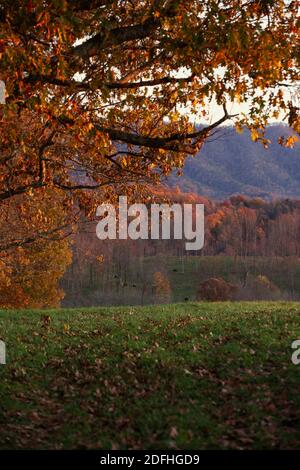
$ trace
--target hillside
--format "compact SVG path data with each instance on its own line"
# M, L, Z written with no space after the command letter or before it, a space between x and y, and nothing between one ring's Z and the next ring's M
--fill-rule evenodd
M200 153L193 157L189 157L185 165L182 177L171 176L170 180L171 186L178 185L183 191L190 191L216 199L223 199L235 194L244 194L250 196L257 196L265 198L281 197L300 198L300 147L299 143L292 149L282 147L277 142L279 136L286 134L287 128L280 125L273 125L268 128L266 135L272 142L267 150L261 144L253 142L248 131L238 134L233 128L224 127L204 145Z

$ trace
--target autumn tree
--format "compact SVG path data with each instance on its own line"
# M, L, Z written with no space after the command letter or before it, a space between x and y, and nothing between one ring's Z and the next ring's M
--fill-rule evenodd
M161 302L169 302L171 297L172 292L171 288L170 283L167 276L163 273L159 271L155 271L153 275L153 291L156 301Z
M227 301L232 300L237 289L235 285L227 282L222 278L210 278L200 283L198 287L197 294L197 300L204 301Z
M0 206L0 307L10 308L27 307L49 307L58 306L63 296L63 292L59 286L59 282L66 268L71 261L70 240L64 226L66 215L62 200L57 200L48 188L43 188L40 192L31 194L22 194L6 200Z
M2 106L2 119L0 129L1 145L0 202L0 307L10 308L25 307L50 307L58 306L63 296L63 292L59 285L59 281L71 260L70 241L67 237L73 233L74 221L78 222L79 207L75 208L66 192L59 191L55 188L40 184L40 180L45 170L44 153L48 146L51 138L51 134L45 137L36 116L27 110L17 114ZM34 173L39 166L39 178Z
M219 125L231 118L227 110L233 101L249 103L249 115L235 117L236 127L245 125L251 128L255 140L263 139L263 128L269 119L283 111L288 117L290 125L299 131L299 114L288 90L299 81L299 1L255 0L200 1L192 0L126 0L122 1L108 0L27 0L0 0L0 73L7 86L8 100L2 108L1 135L1 175L0 200L31 190L37 191L44 186L66 193L91 211L96 198L112 198L112 191L130 191L131 185L157 181L161 174L168 174L173 167L182 167L186 155L198 152L207 136ZM211 124L197 129L189 120L189 115L207 118L211 98L224 108L224 115ZM16 119L21 125L15 126Z
M7 93L6 103L0 105L0 205L4 214L9 200L15 199L22 207L32 203L32 211L22 230L22 238L12 231L3 235L6 244L1 246L6 251L54 236L64 238L83 214L94 215L98 201L113 200L120 192L135 199L141 198L150 184L156 183L173 169L182 167L187 155L196 155L205 140L219 125L233 119L238 130L245 126L251 129L253 140L264 140L263 130L269 119L284 114L290 125L299 132L299 108L294 98L299 82L299 1L264 0L205 0L121 0L0 0L0 79L5 82ZM51 192L50 206L63 208L64 220L49 219L52 223L40 223L39 210L45 190ZM207 120L212 99L223 109L223 115L207 125L195 126L189 116ZM229 110L232 102L248 103L249 115L231 116Z
M0 308L24 308L29 307L33 308L58 307L64 295L63 291L59 286L59 282L67 266L71 261L71 253L69 249L67 240L41 240L41 239L29 245L20 247L0 255Z

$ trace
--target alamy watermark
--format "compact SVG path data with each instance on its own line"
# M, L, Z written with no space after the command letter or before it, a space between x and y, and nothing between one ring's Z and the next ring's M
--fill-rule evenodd
M295 365L299 365L300 363L300 339L293 341L291 345L291 348L295 350L292 355L291 358L292 363Z
M117 208L112 204L105 203L97 207L96 215L102 219L97 223L96 232L97 236L100 240L111 239L127 239L136 240L140 239L163 240L173 239L182 240L186 240L185 246L186 250L199 250L203 248L204 242L204 204L151 204L148 206L145 204L137 204L127 205L127 196L120 196Z
M0 340L0 365L5 365L6 363L6 346L4 341Z

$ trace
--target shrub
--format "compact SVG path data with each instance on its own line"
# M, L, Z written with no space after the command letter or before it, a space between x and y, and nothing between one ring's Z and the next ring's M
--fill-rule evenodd
M200 283L196 296L197 300L216 301L225 301L232 300L236 290L236 286L227 282L221 278L210 278Z
M236 300L278 300L282 294L281 294L280 290L267 276L263 275L259 275L255 277L251 276L250 275L245 286L240 286L236 296Z

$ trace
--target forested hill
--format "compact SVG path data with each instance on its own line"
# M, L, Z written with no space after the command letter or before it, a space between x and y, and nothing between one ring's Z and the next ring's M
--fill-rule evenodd
M179 177L171 176L171 185L178 185L183 191L192 191L212 198L223 199L235 194L244 194L250 196L259 196L264 198L283 197L300 197L300 146L299 141L293 149L283 147L277 143L279 136L286 135L288 128L278 125L273 125L268 128L266 135L272 142L266 150L261 143L253 142L248 131L238 134L234 128L226 127L219 131L218 135L211 137L211 141L206 143L199 154L193 158L189 157L184 167L183 176Z

